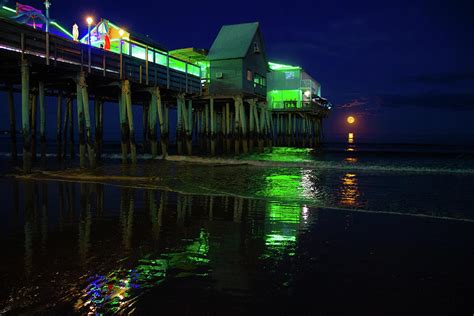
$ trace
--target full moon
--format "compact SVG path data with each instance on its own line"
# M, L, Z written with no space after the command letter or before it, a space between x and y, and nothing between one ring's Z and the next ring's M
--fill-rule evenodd
M353 116L349 116L347 117L347 121L350 125L351 124L355 123L355 118Z

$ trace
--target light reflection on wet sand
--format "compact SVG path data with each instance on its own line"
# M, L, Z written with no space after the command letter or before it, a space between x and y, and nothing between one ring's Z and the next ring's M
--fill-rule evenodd
M8 237L7 252L11 254L2 266L1 279L6 286L0 292L0 311L100 313L142 313L150 308L150 303L159 300L163 306L177 308L172 303L182 286L191 293L204 293L233 300L258 303L260 297L281 295L291 289L295 293L301 291L300 282L318 271L338 275L339 264L326 266L325 260L335 260L327 255L339 248L326 248L333 243L347 242L349 248L360 243L358 235L350 236L368 229L356 227L367 221L354 220L355 213L327 211L298 203L287 203L227 196L191 195L165 191L82 183L27 181L11 181L12 198L6 233ZM356 174L345 174L341 188L341 197L350 205L358 196ZM350 256L344 251L336 255L349 262L348 268L363 259L367 250L374 252L372 244L361 244L364 250ZM171 287L170 294L161 300L156 291ZM199 305L201 311L217 308L218 305ZM308 239L328 231L322 236L308 245ZM191 298L194 294L185 297L190 304L201 304ZM317 281L316 291L323 291L324 284ZM279 191L272 179L269 189ZM245 306L235 302L233 307L239 310ZM300 172L300 180L311 175ZM385 255L377 260L393 260ZM343 235L331 237L340 230ZM425 255L415 260L424 261ZM350 286L343 291L353 291ZM393 224L381 224L391 228ZM390 233L392 239L395 230Z

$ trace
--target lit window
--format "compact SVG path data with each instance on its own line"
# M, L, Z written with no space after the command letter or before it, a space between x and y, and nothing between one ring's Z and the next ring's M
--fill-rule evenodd
M247 70L247 75L246 77L248 81L253 81L253 74L251 70Z
M257 73L255 73L254 80L254 86L261 86L265 87L266 85L266 78L261 75Z

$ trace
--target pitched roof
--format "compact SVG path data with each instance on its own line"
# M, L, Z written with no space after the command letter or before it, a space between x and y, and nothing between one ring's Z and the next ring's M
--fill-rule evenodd
M207 59L210 60L241 58L245 57L251 44L253 39L259 28L259 22L252 22L254 23L249 23L230 25L224 25L217 36L210 49Z

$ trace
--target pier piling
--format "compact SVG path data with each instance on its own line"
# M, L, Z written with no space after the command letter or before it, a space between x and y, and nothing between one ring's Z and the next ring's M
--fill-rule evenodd
M151 90L151 95L148 114L148 123L151 152L152 158L156 158L158 154L157 139L157 128L158 110L158 106L157 101L159 90L158 92L154 89Z
M16 122L15 109L14 102L13 87L9 85L8 90L8 95L9 117L10 128L11 148L11 157L13 161L17 161L17 150L16 129Z
M62 96L61 92L59 92L57 98L56 120L56 132L57 152L57 160L61 159L62 151Z
M38 87L39 106L40 108L39 112L40 116L40 144L41 158L42 164L44 164L46 160L46 140L45 131L46 125L45 127L46 122L45 109L45 85L43 81L40 81Z
M30 124L29 112L30 90L30 86L29 79L30 75L28 62L26 59L22 59L21 64L22 100L22 120L23 142L23 171L30 174L32 165L31 143Z
M126 111L128 123L129 135L130 146L131 160L132 164L136 164L137 162L137 156L135 139L134 128L133 117L132 106L131 89L129 80L124 80L124 83L122 89L123 89L122 93L124 93L124 97L126 105Z

